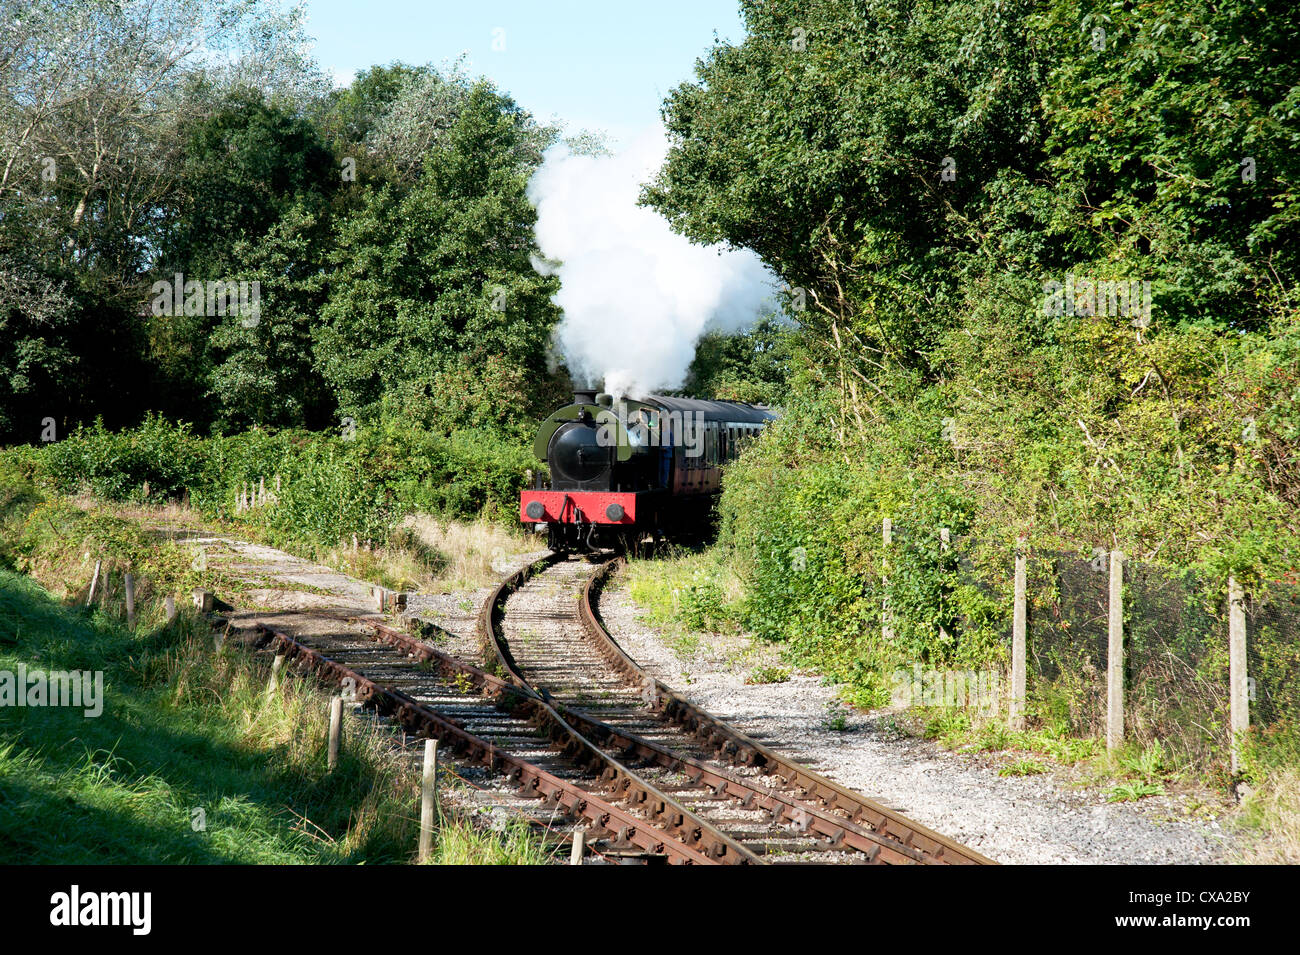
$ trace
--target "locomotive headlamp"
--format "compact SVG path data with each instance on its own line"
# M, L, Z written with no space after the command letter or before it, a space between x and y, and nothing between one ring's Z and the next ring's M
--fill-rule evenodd
M525 512L528 517L535 521L541 520L545 513L545 508L542 502L538 500L533 500L526 505Z
M607 517L610 521L617 522L622 520L625 515L625 508L620 504L616 502L608 505L605 512Z

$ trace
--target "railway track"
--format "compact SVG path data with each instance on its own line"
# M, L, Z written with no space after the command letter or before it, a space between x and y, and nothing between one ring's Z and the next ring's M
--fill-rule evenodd
M842 862L904 864L989 864L990 859L826 778L749 737L686 700L646 672L621 650L600 622L594 598L616 561L592 563L552 558L542 570L527 567L504 581L485 605L479 622L485 660L494 661L501 675L520 690L540 694L567 724L598 745L613 749L644 778L756 856L770 862Z
M543 835L581 828L594 854L608 861L686 864L755 864L768 862L987 863L987 859L776 754L684 700L640 670L606 633L590 600L613 562L595 565L553 557L507 577L484 604L479 620L484 666L480 668L441 651L424 638L439 629L423 622L420 637L368 617L333 617L337 624L294 633L261 624L268 646L300 667L354 692L355 697L417 736L434 736L460 765L478 767L484 780L504 781L514 792L514 807L531 806L530 816Z
M601 857L623 861L660 861L682 864L748 863L757 860L570 727L539 697L430 646L425 640L364 618L347 618L329 633L302 635L261 624L267 647L323 681L338 684L418 737L435 737L458 762L479 766L509 783L525 799L541 802L531 815L537 819L566 817L585 831L587 844Z

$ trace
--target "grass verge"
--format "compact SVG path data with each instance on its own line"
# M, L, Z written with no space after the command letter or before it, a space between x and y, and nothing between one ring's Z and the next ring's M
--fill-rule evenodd
M418 815L419 771L395 751L388 732L362 716L347 715L345 753L333 773L325 771L326 695L308 681L288 678L270 695L265 664L234 645L217 648L205 621L185 612L165 626L155 597L183 589L195 573L184 546L149 533L139 521L8 488L0 503L0 678L39 671L103 673L103 713L88 717L82 708L16 705L0 693L0 863L401 863L413 861ZM527 864L546 861L547 853L520 827L485 833L460 818L444 819L433 861L438 863ZM84 610L87 546L105 558L105 574L129 565L149 584L137 594L142 618L135 633L123 626L120 606ZM16 564L52 582L58 595L12 569Z

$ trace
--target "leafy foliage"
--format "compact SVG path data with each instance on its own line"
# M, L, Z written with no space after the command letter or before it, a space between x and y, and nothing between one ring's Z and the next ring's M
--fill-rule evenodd
M407 193L388 186L373 194L365 207L344 226L334 261L337 271L314 346L318 366L348 415L374 415L385 395L428 424L437 416L430 397L448 389L447 376L464 382L466 367L496 356L525 376L544 377L546 345L556 314L549 300L555 289L554 279L541 276L531 267L530 256L537 251L531 229L536 216L524 193L528 167L518 162L518 147L529 136L527 116L482 83L471 90L462 112L426 156L423 179Z
M644 199L691 237L755 249L802 295L782 421L727 475L722 506L723 541L747 576L749 622L760 634L784 641L794 655L878 696L881 673L898 661L961 665L1000 659L1012 541L1060 551L1117 546L1140 559L1189 566L1218 581L1231 569L1250 584L1295 577L1300 502L1295 195L1296 12L1289 7L1173 0L1118 6L1078 0L930 3L743 2L748 36L740 45L717 44L664 105L673 150ZM1053 311L1049 289L1077 282L1149 282L1151 314L1081 295ZM982 544L970 554L988 586L963 588L933 536L940 526ZM888 555L879 542L885 516L901 529ZM886 602L895 639L882 639Z
M409 422L392 419L342 435L256 429L228 437L199 438L187 424L175 425L151 415L139 428L112 433L99 422L47 447L6 451L0 461L28 481L65 495L86 491L108 501L154 502L185 497L209 517L248 520L261 525L271 537L329 548L353 536L383 542L406 513L417 510L449 517L511 519L532 457L523 444L496 436L490 431L458 431L445 435L410 428ZM269 490L269 502L241 512L236 506L240 493L248 494Z

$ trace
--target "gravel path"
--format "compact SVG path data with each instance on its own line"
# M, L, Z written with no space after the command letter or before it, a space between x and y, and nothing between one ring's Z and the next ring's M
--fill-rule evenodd
M640 610L616 583L602 595L600 610L606 626L623 648L654 675L711 712L745 731L763 735L765 743L799 758L829 777L999 861L1018 864L1211 863L1226 861L1232 850L1232 838L1216 819L1190 821L1183 815L1190 802L1184 796L1152 797L1136 803L1108 803L1100 789L1073 784L1059 772L1019 777L999 777L996 757L952 753L930 743L899 735L887 712L859 713L836 703L834 687L824 686L816 676L796 674L784 683L745 685L744 679L756 663L769 662L772 652L737 637L718 638L708 649L684 658L663 636L640 620Z

